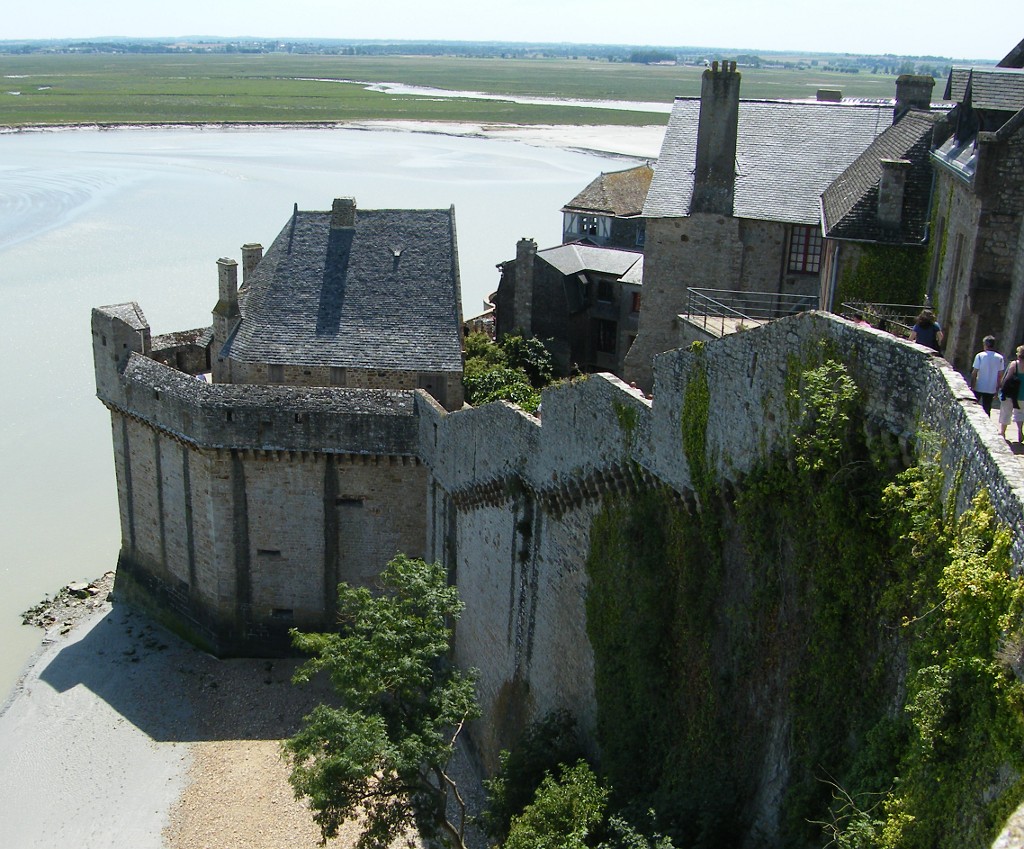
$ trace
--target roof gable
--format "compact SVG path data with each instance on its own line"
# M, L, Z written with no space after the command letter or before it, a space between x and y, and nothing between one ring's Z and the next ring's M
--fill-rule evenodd
M822 222L825 234L829 238L919 245L926 238L931 180L930 151L933 127L942 114L912 109L896 124L885 130L821 195ZM899 227L888 227L879 222L878 211L879 188L883 160L909 160L911 164L904 189L902 217Z
M739 107L736 178L733 211L736 217L792 223L816 224L820 217L819 197L826 187L891 123L893 104L833 102L740 100ZM644 210L645 218L688 216L693 189L697 129L700 105L699 98L676 98Z
M564 207L562 211L589 212L601 213L621 217L637 216L641 214L653 174L653 169L649 163L616 172L602 173Z
M226 356L237 361L437 372L461 370L460 297L453 210L358 210L354 227L331 227L331 212L296 211L238 293L242 319L237 330L225 347Z
M1024 70L1005 68L954 68L950 72L945 93L945 98L962 104L970 91L969 102L973 109L1000 111L1015 113L1024 107Z
M537 252L537 257L552 266L564 276L568 276L590 271L621 278L631 272L630 279L640 276L634 271L642 271L643 254L635 251L577 243L570 243L543 250Z

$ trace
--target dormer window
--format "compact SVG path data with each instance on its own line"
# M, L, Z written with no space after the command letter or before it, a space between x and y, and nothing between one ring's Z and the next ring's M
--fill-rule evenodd
M572 212L564 212L564 235L566 240L575 239L589 239L599 243L606 241L610 237L611 219L605 216Z

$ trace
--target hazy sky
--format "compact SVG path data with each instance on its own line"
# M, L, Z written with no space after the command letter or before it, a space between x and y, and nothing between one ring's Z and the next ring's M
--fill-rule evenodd
M49 0L45 2L9 4L0 21L0 40L114 36L159 37L192 35L385 39L486 40L710 46L757 50L788 50L945 56L953 58L999 59L1024 38L1024 0L991 0L983 3L960 0L851 0L829 3L816 0L651 0L624 3L605 0L368 0L290 0L284 3L263 3L258 0L95 0Z

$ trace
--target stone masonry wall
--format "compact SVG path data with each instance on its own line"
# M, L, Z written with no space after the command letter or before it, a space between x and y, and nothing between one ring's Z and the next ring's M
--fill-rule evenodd
M699 507L680 436L689 385L704 372L711 399L705 446L707 465L727 490L770 453L788 448L792 424L786 395L801 372L828 356L844 362L863 391L869 436L909 449L922 430L931 431L961 508L984 486L1012 533L1014 559L1024 564L1024 473L956 370L927 349L825 313L805 313L655 359L653 402L610 375L595 375L545 389L540 419L503 403L448 413L428 394L316 388L211 386L135 353L149 338L137 311L120 308L93 312L98 394L111 410L123 536L118 587L170 613L177 625L223 652L278 650L286 625L320 614L328 622L334 584L341 579L365 584L396 550L444 561L468 606L456 631L456 662L481 670L480 696L485 715L472 732L488 766L526 724L554 707L570 708L589 732L594 719L593 659L586 633L586 561L593 518L609 500L652 486L669 486L689 507Z
M486 763L493 765L501 747L507 747L525 724L555 707L571 708L587 731L594 720L593 660L586 634L586 555L590 545L590 523L606 499L642 487L666 484L693 506L696 502L680 433L687 386L701 368L706 370L712 410L706 434L707 461L726 487L739 482L764 457L789 445L790 425L786 396L794 377L826 355L843 361L864 391L870 435L908 449L923 429L933 431L951 482L958 477L957 502L962 509L982 486L990 491L1001 519L1013 529L1015 558L1024 564L1024 531L1018 520L1024 505L1024 473L957 372L925 348L824 313L806 313L710 342L699 351L672 351L656 358L653 403L612 377L601 375L545 390L540 421L504 404L447 414L422 396L417 397L423 457L431 476L429 555L446 562L467 604L456 638L457 662L482 670L480 693L485 716L472 731Z
M399 551L423 557L426 534L426 471L418 459L418 431L412 393L298 387L211 385L132 350L139 331L126 332L116 311L96 310L93 323L98 393L111 411L122 536L117 582L118 593L162 615L172 626L219 653L277 654L288 649L288 627L331 628L337 582L370 585L385 563ZM127 339L127 349L110 341Z

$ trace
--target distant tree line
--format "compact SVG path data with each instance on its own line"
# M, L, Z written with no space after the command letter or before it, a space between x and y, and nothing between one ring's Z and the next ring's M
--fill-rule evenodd
M127 39L77 40L0 41L0 54L67 53L127 53L146 54L175 53L241 53L252 54L279 53L376 56L403 55L518 59L553 58L650 64L675 61L681 64L700 65L707 60L733 58L742 67L797 69L817 68L822 70L847 73L869 72L876 74L928 74L940 78L948 74L952 62L942 56L902 57L889 54L872 56L785 53L777 56L742 53L731 56L719 49L687 47L640 47L628 45L556 44L504 42L362 41L326 39L301 41L211 38L189 42L178 39Z

